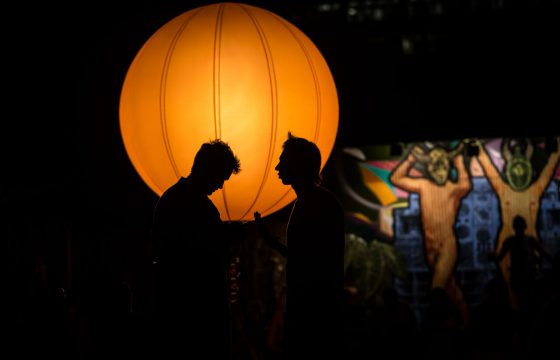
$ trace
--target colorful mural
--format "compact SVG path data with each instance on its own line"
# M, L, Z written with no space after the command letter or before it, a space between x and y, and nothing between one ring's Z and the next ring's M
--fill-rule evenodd
M430 290L435 287L443 288L461 311L464 317L468 317L468 308L480 302L485 284L500 274L509 283L509 259L506 255L499 263L492 258L500 249L505 239L514 234L512 222L516 215L522 216L527 224L527 234L538 239L549 254L554 255L560 251L560 200L559 195L560 173L560 138L522 138L462 139L451 141L408 143L338 149L333 155L337 184L336 191L348 214L348 233L367 242L381 241L392 246L403 260L407 275L394 277L394 283L401 296L411 303L420 317L426 307ZM551 261L542 261L542 268L546 271ZM510 293L512 305L516 306L515 297Z

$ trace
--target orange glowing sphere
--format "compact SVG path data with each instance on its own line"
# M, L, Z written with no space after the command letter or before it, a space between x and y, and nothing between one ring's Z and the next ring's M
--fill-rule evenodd
M295 193L280 182L274 169L289 131L316 143L321 150L323 167L333 149L338 127L338 99L334 81L327 64L320 52L308 37L288 21L264 9L238 3L220 3L194 9L177 16L155 32L143 46L131 64L123 84L120 102L120 128L125 147L133 166L147 185L159 196L180 177L189 175L195 154L203 142L218 138L228 143L240 160L242 171L226 182L223 189L214 193L211 198L218 208L224 221L251 220L255 210L266 216L295 200Z

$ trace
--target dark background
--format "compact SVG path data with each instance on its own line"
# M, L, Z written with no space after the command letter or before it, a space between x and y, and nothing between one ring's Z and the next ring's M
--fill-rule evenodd
M558 7L554 1L471 0L321 1L246 1L275 12L295 24L314 41L330 65L339 92L340 124L337 145L344 146L422 140L501 136L546 136L558 131L558 23L555 18ZM36 187L46 183L80 188L84 182L100 196L111 188L136 189L138 181L124 151L118 128L118 104L121 86L129 64L148 37L173 17L209 1L90 1L72 5L64 4L23 3L5 12L4 33L4 74L7 79L3 145L7 164L16 168L3 180L12 186L24 183ZM376 8L384 11L382 20L374 21ZM403 50L403 40L412 43L412 51ZM321 5L331 4L331 11L318 11ZM348 16L348 8L355 8L356 15Z
M118 109L120 90L129 65L141 46L157 29L176 16L209 1L127 1L82 1L71 3L23 2L3 8L2 47L4 109L1 134L2 171L0 191L2 227L6 258L3 265L14 293L23 293L37 273L37 258L48 264L51 284L68 288L88 283L84 280L91 272L105 272L134 282L147 253L146 241L156 197L135 172L127 156L119 134ZM558 40L557 2L533 0L454 0L288 1L245 1L272 11L292 22L312 39L327 60L338 88L340 108L340 123L336 146L385 144L400 141L445 140L469 137L542 136L559 135ZM375 20L382 11L383 19Z

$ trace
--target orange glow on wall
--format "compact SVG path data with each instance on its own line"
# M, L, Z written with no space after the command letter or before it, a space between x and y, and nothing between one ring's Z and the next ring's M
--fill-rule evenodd
M133 165L143 180L159 196L180 177L188 175L196 152L202 143L217 138L226 141L240 158L242 171L226 182L224 189L213 194L212 199L220 211L223 220L250 220L255 210L266 216L295 200L295 194L279 180L274 169L289 131L295 135L315 142L321 149L323 167L332 151L338 127L338 100L334 81L327 64L319 51L309 38L293 25L275 14L257 7L234 3L220 3L193 9L174 18L153 34L135 57L125 78L120 99L120 128L126 150Z

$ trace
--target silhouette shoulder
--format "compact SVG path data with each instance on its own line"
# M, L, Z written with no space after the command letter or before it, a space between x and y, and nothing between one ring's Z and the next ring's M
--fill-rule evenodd
M337 197L329 190L321 187L322 196L325 202L329 204L334 207L340 207L341 209L341 206Z

